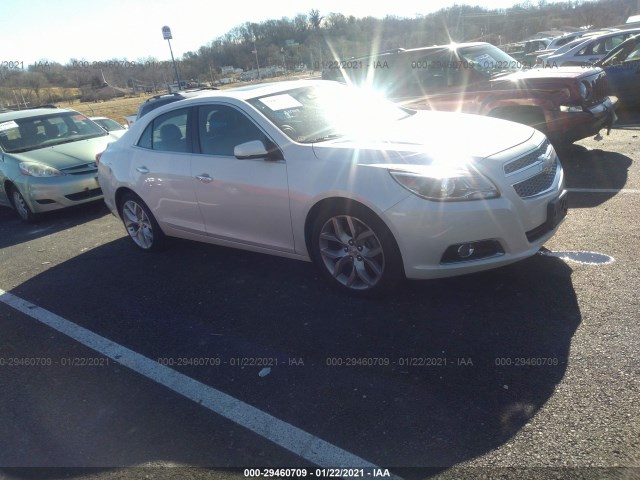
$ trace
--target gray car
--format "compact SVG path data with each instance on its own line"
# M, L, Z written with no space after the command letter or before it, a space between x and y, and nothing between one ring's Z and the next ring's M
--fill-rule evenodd
M24 222L33 222L41 213L102 199L102 192L97 181L96 154L105 150L106 146L116 138L83 115L73 110L51 107L0 113L0 204L14 208Z

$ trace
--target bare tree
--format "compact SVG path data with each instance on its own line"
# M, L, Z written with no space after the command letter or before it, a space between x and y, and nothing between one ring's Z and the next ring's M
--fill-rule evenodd
M26 72L22 77L22 85L29 89L30 93L34 94L36 98L38 103L42 102L41 101L40 93L42 89L48 86L48 83L43 73L39 72Z
M322 21L324 17L320 15L319 11L316 9L312 9L309 13L309 21L313 30L316 31L320 29Z

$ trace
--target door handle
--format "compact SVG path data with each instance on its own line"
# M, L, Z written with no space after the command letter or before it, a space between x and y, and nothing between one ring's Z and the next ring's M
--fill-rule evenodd
M206 184L211 183L213 180L214 179L207 174L200 174L202 175L197 175L196 177L201 183Z
M145 166L140 166L142 167L136 167L136 171L143 174L149 173L149 169Z

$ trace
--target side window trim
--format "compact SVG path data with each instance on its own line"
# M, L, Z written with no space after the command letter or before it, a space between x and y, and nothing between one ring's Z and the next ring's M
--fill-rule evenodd
M143 149L152 151L177 154L191 154L195 152L193 140L193 127L196 122L194 116L195 107L190 107L184 107L166 112L155 117L148 123L134 146ZM154 147L154 134L156 127L156 122L159 118L171 113L179 112L179 111L187 110L186 111L185 138L184 136L185 146L187 151L183 152L179 151L161 150L156 150ZM150 146L148 147L141 144L147 133L149 133Z

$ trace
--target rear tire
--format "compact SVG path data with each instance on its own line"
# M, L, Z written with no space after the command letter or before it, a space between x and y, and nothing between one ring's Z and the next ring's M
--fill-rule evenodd
M121 202L120 211L121 218L130 238L137 247L145 251L158 251L164 248L166 244L166 236L162 231L150 210L142 200L136 195L130 192L124 195Z
M339 289L358 296L371 296L389 293L405 278L400 251L391 232L384 222L367 208L357 205L333 205L323 211L316 217L311 234L311 253L314 261L326 279Z

